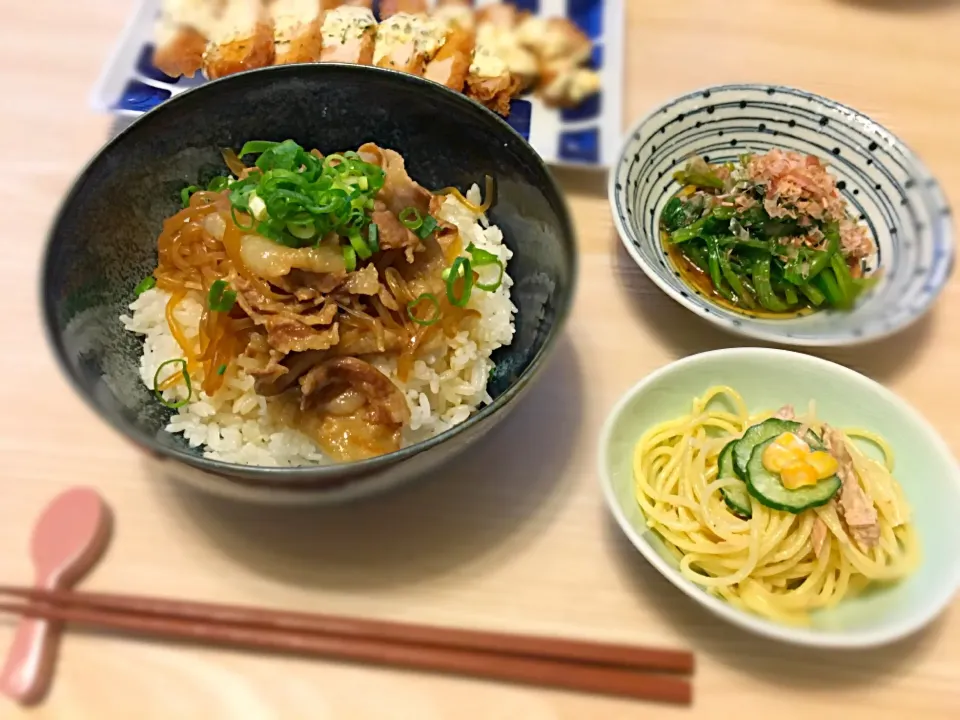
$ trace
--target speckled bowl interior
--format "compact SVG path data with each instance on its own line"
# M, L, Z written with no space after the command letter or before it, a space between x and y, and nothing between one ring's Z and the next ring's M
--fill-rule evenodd
M562 196L541 160L526 142L497 116L455 92L409 75L361 66L300 65L269 68L226 78L178 96L145 115L103 148L78 178L63 204L50 234L42 278L43 315L56 356L76 389L106 421L145 449L239 483L290 488L333 488L367 479L374 485L433 466L490 430L539 369L568 312L575 280L576 254L573 232ZM288 469L250 468L208 460L177 436L163 431L170 412L158 403L138 377L141 340L124 331L118 319L133 298L133 287L156 266L156 239L164 219L178 210L180 190L188 184L202 184L225 170L219 150L252 139L282 140L288 138L326 153L354 148L369 140L401 152L413 177L429 189L454 185L464 190L491 174L499 187L491 220L499 225L514 256L508 269L516 284L511 292L517 309L515 341L494 356L498 365L489 387L494 402L463 424L434 439L374 460L320 467Z
M617 227L627 251L662 290L699 316L730 331L773 342L805 346L847 345L878 339L900 331L926 312L945 285L953 269L954 251L950 211L941 188L922 161L897 137L863 114L826 98L794 88L763 85L724 85L689 93L658 107L636 125L624 143L616 169L611 173L609 195ZM800 317L765 319L741 314L716 304L683 281L662 248L658 228L662 208L679 187L671 176L696 154L715 164L732 161L745 152L762 153L777 147L816 156L826 161L852 214L866 224L879 249L867 262L868 271L879 270L880 282L850 311L822 311Z

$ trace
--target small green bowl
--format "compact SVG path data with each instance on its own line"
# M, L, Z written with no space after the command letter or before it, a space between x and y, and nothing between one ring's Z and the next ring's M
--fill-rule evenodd
M912 407L881 385L845 367L818 358L778 349L736 348L698 354L673 363L649 375L626 394L612 411L602 431L599 461L600 476L607 503L621 529L643 556L673 584L714 613L750 631L790 643L827 648L869 647L895 641L930 623L949 603L960 586L960 468L940 436ZM693 399L713 385L729 385L742 394L751 412L789 404L805 409L812 398L817 402L817 414L836 426L859 426L884 436L895 450L895 474L906 495L920 539L922 558L920 567L907 579L841 602L836 608L814 612L807 628L782 625L734 607L683 577L659 536L647 528L645 518L635 499L632 461L635 443L651 425L688 413Z

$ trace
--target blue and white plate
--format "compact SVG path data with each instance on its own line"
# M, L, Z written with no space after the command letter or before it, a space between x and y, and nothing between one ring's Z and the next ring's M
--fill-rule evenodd
M762 85L726 85L696 91L665 104L639 122L625 140L617 164L610 177L609 196L618 231L629 254L662 290L693 312L730 331L769 341L798 346L829 346L850 345L886 337L908 326L928 310L952 273L954 258L951 212L941 188L927 168L901 140L862 113L823 97L789 87ZM744 152L764 152L776 147L816 155L827 161L849 206L866 223L879 249L867 267L880 270L881 280L849 311L820 311L807 316L784 319L753 318L719 306L689 287L671 266L660 243L658 227L661 210L678 187L671 175L692 156L701 155L713 162L733 161Z
M622 131L622 97L624 70L624 43L625 11L624 0L511 0L513 5L545 18L567 17L594 41L592 64L601 74L603 91L571 110L550 109L532 96L514 100L508 122L527 139L545 161L552 164L609 167L615 162ZM91 96L91 103L95 109L123 116L138 116L176 94L202 83L203 78L170 78L152 65L154 22L159 12L160 0L142 0L128 23ZM497 0L473 0L478 8ZM375 13L380 2L374 1Z

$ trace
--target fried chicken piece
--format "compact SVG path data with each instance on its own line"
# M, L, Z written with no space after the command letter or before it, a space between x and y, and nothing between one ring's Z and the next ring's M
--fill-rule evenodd
M271 65L275 58L275 50L272 20L261 0L224 0L222 13L212 29L203 58L203 73L208 78L213 79L248 70Z
M155 29L155 49L153 59L154 65L163 72L172 77L184 76L193 77L202 67L203 54L207 47L208 35L214 29L222 10L222 0L163 0Z
M273 0L270 9L273 25L275 49L275 64L288 64L310 62L316 62L320 60L322 46L321 23L323 13L317 0Z
M321 27L322 39L321 62L341 62L368 65L373 64L374 51L377 27L376 21L370 9L351 5L343 5L326 13Z

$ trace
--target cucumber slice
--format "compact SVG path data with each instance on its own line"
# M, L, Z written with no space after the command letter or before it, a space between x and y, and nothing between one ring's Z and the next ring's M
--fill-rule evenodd
M752 502L749 494L739 475L735 472L733 456L734 447L739 441L739 439L730 442L722 449L718 457L718 478L723 479L732 478L739 481L738 485L721 488L721 494L726 504L736 515L748 519L752 517Z
M824 505L837 493L841 486L841 480L835 475L820 481L816 485L806 486L793 490L784 487L778 474L769 472L763 465L762 456L765 449L775 440L776 435L756 445L747 464L746 483L749 492L757 501L770 508L796 514L808 509Z
M770 418L747 429L742 438L737 442L733 452L734 467L741 478L746 480L747 466L753 451L758 444L787 432L798 434L803 425L795 421ZM813 431L808 431L803 439L814 449L821 449L822 445L820 439Z

